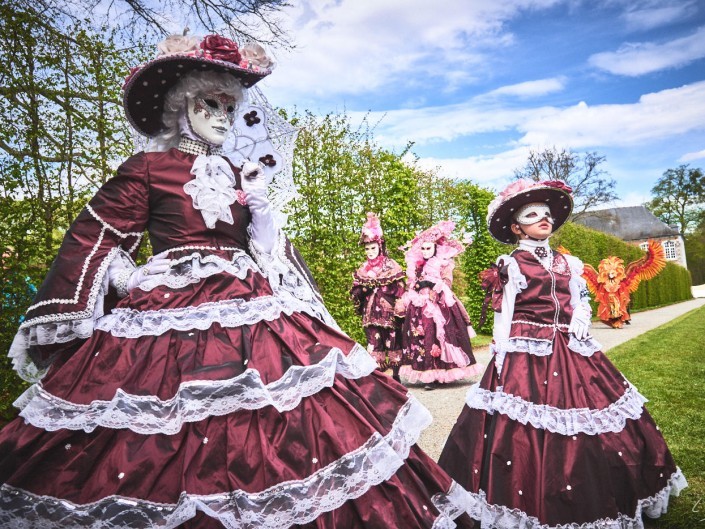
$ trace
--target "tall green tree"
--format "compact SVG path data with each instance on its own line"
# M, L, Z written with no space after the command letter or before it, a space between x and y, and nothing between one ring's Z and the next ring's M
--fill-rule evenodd
M65 231L94 190L110 177L118 164L133 152L133 138L122 111L120 87L130 65L140 62L139 49L118 50L107 27L99 35L80 22L70 28L57 27L52 19L33 9L21 9L13 0L0 4L0 50L4 58L0 65L0 231L2 235L2 267L0 271L2 310L0 317L0 351L7 351L21 317L48 268ZM0 363L0 392L14 392L19 381L9 370L9 361L3 354ZM7 410L0 409L0 416Z
M291 118L300 129L294 159L294 175L301 197L290 206L289 233L306 260L319 284L328 308L344 330L359 340L364 340L359 320L355 314L348 293L352 279L351 274L366 257L358 244L361 227L369 210L380 215L390 256L404 266L403 253L399 248L413 238L416 233L443 219L460 220L459 235L466 225L465 208L454 203L461 195L449 193L453 182L439 177L435 172L421 169L416 163L401 160L407 152L395 153L381 148L374 141L373 131L365 124L355 128L345 114L331 114L318 118L309 112Z
M681 234L687 234L699 223L705 209L705 178L700 168L691 168L687 165L681 165L677 168L666 170L651 190L653 198L646 206L653 213L668 225L677 225Z

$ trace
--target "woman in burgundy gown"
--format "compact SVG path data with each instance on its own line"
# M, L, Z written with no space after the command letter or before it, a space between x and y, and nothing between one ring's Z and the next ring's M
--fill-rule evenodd
M256 47L240 49L231 40L210 35L202 41L189 37L170 37L157 58L134 70L125 85L124 105L132 125L155 140L156 150L136 154L101 188L73 224L9 352L20 375L38 381L16 401L21 416L0 431L0 527L191 528L452 528L459 513L449 477L414 444L431 419L428 412L399 384L377 372L371 356L339 330L322 303L299 256L274 223L260 164L250 160L238 168L221 155L221 145L243 99L243 90L269 73L268 62ZM133 260L145 229L156 256L145 265L135 266ZM234 125L245 130L265 117L250 111ZM264 166L276 158L274 153L257 158Z
M402 332L401 325L404 315L403 305L401 298L405 291L405 273L398 263L388 256L385 242L379 219L374 213L368 213L366 222L361 233L360 244L364 244L367 259L353 275L353 284L350 291L356 310L361 316L367 340L367 350L375 359L380 370L392 369L394 379L400 383L399 374L402 355Z
M502 255L492 268L483 273L483 282L495 312L493 359L480 382L469 389L465 406L448 439L439 462L465 490L465 510L485 527L520 528L643 528L642 513L655 518L667 509L669 497L688 485L673 460L659 429L643 406L646 400L607 359L589 333L591 311L580 260L554 251L547 245L550 234L567 220L572 208L571 189L560 181L533 182L520 180L511 185L489 206L488 225L491 234L500 242L520 244L510 255Z
M463 244L451 237L455 224L450 221L442 221L416 236L409 244L405 257L407 268L407 291L403 297L406 312L403 329L404 349L403 365L400 372L402 379L411 383L423 382L426 389L433 389L437 383L447 383L472 376L481 372L483 366L477 364L472 352L470 339L475 336L467 311L451 289L453 279L454 257L464 250Z

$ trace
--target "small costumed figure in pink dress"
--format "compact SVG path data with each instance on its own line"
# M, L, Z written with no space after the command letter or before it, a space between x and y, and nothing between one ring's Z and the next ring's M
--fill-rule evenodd
M407 270L407 290L403 297L406 312L403 329L404 353L400 374L403 380L413 383L425 383L427 389L433 389L437 383L446 383L470 377L481 372L483 366L477 364L472 352L470 339L475 336L467 311L451 289L453 278L454 258L464 250L464 246L450 235L456 225L451 221L442 221L416 236L410 243L405 255Z
M486 302L495 310L493 358L481 381L467 392L466 404L448 439L438 462L465 491L465 512L489 528L560 529L643 529L642 513L655 518L667 510L669 498L688 485L673 460L661 432L643 405L647 401L607 358L589 332L591 313L582 262L574 256L560 254L549 247L549 236L567 220L572 210L571 189L561 181L534 182L522 179L510 185L489 205L488 228L493 237L504 243L518 243L518 248L481 274L487 294Z
M342 332L326 308L301 257L284 234L276 215L280 186L267 184L267 169L285 158L260 138L265 124L276 118L268 105L247 103L259 93L248 88L270 73L271 63L258 45L241 46L217 34L203 38L169 36L156 58L134 69L124 87L124 109L134 128L152 139L149 151L135 154L103 185L67 231L60 250L11 346L10 355L18 373L33 384L16 402L21 416L0 430L0 528L310 529L467 528L470 520L454 502L451 479L415 443L431 421L430 413L402 386L377 371L377 365L364 348ZM145 229L157 256L139 267L133 262ZM249 156L236 164L224 148L228 132L237 139L235 152Z
M367 340L367 350L375 359L381 372L391 368L393 372L393 378L399 382L399 372L402 356L402 334L401 325L404 315L401 298L405 291L405 273L399 264L388 256L385 241L379 219L375 213L368 213L366 222L362 229L359 244L364 245L367 260L354 272L351 294L356 310L361 316Z

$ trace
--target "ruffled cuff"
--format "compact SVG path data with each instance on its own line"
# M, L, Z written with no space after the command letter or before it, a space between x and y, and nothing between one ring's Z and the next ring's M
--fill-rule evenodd
M108 268L122 250L114 248L109 253L99 268L90 291L88 306L86 310L67 315L61 314L51 314L35 318L22 324L14 338L8 354L14 369L23 380L33 383L44 377L54 359L51 353L46 354L42 351L41 358L34 354L29 354L32 349L37 350L43 348L48 352L52 345L66 344L75 340L84 340L92 335L96 321L104 315L104 303L109 287Z

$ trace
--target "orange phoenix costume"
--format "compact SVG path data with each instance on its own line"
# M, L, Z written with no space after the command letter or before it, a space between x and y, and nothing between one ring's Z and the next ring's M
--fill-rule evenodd
M631 263L625 267L622 259L616 256L610 256L602 260L596 270L589 264L584 265L584 277L591 292L599 303L598 310L598 316L602 322L614 328L620 328L631 319L628 309L631 294L636 291L640 282L654 278L665 266L666 262L664 250L661 244L653 240L649 240L646 255L640 259Z

